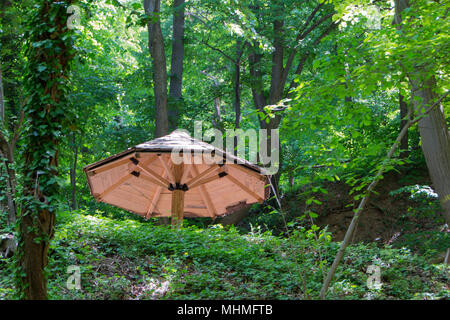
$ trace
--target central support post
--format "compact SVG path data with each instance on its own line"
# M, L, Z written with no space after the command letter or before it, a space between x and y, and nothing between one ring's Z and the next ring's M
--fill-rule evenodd
M181 188L176 187L172 192L171 216L172 218L172 226L176 226L178 229L182 224L184 213L184 203L185 191ZM173 175L175 180L176 186L180 186L180 182L183 175L184 165L182 164L176 165L176 163L173 167Z

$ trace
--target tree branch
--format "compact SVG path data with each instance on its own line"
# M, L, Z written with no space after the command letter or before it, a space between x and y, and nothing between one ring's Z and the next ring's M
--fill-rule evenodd
M298 34L295 41L299 42L301 40L305 39L308 34L310 33L325 21L333 16L333 13L332 13L325 16L320 19L314 24L309 28L306 31L305 28L300 32ZM296 53L297 53L297 49L299 44L297 43L297 44L291 51L286 64L285 70L286 78L288 73L291 66ZM317 7L316 9L320 8L321 7ZM310 15L311 19L313 18Z
M215 51L220 53L221 54L226 58L232 62L233 62L233 64L237 65L237 61L227 54L222 50L218 48L212 46L206 41L202 40L202 43L208 47L209 48Z
M450 90L449 90L443 94L438 100L425 110L425 112L421 114L411 121L411 125L416 123L419 121L430 112L437 106L441 103L444 98L450 93Z
M339 25L339 21L330 24L318 38L317 37L313 43L313 46L319 44L322 39L326 36ZM311 54L311 52L308 52L302 56L299 61L297 65L297 67L294 73L294 74L299 75L302 71L307 59ZM285 95L288 97L292 89L294 89L297 85L294 80L292 80L288 89Z
M310 33L324 22L329 19L335 14L333 13L327 14L329 15L324 16L320 19L304 32L303 33L298 35L297 37L297 41L299 41L305 39L308 34Z
M284 84L286 81L291 67L296 54L298 45L292 49L289 56L285 67L283 71L283 75L282 80ZM325 21L332 17L333 13L321 18L307 30L303 32L298 34L297 41L299 41L303 39L311 32ZM337 26L336 22L332 22L325 30L313 43L313 45L317 45L321 40L324 37L329 34L329 32ZM300 63L298 64L295 74L298 74ZM292 82L291 84L288 91L292 88ZM305 62L301 58L301 62ZM301 67L300 71L303 69Z
M311 13L308 17L303 26L302 30L298 33L297 40L298 40L300 34L302 34L306 28L315 16L316 14L323 5L324 3L325 5L325 1L320 3L316 6L316 7Z

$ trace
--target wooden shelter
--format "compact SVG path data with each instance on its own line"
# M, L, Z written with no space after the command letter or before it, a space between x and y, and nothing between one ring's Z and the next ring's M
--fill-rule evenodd
M180 223L184 217L209 217L214 218L232 213L234 209L257 202L262 202L269 196L268 179L262 168L206 143L193 138L183 130L176 130L170 134L138 145L120 153L89 165L84 168L92 195L99 201L111 204L135 213L145 218L156 217L172 217L172 224Z

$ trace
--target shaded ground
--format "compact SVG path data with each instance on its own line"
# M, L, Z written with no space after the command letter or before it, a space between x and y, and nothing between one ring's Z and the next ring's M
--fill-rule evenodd
M402 178L401 174L394 172L389 173L378 185L376 189L377 195L372 196L358 223L354 241L393 243L406 232L419 231L417 227L421 230L432 230L443 226L444 222L441 215L440 208L435 200L429 197L413 198L410 190L393 194L392 192L404 187L413 185L426 186L432 186L428 174L425 170L415 170L413 175L407 172L407 178ZM334 240L342 241L353 216L353 209L357 207L359 202L354 202L350 194L350 187L341 182L328 184L327 188L329 192L327 195L316 195L323 202L325 206L314 206L313 211L318 212L319 216L316 222L320 227L328 226L333 235ZM413 225L417 226L416 230L409 228ZM354 203L349 207L345 206Z
M53 299L316 299L320 290L324 273L335 257L339 244L324 237L307 237L306 233L296 232L299 227L314 223L323 227L328 226L335 240L341 240L352 217L352 208L357 204L349 194L350 187L341 182L323 184L328 194L318 193L314 197L322 202L307 207L319 215L312 221L295 219L305 213L306 204L301 191L292 192L283 197L283 206L288 211L287 222L295 238L287 239L282 233L285 229L284 221L278 212L260 207L254 207L247 218L238 225L241 230L213 225L199 228L191 227L178 230L154 225L152 221L120 220L83 210L58 212L56 232L49 251L49 296ZM439 213L439 204L428 187L430 183L425 169L399 174L391 173L379 184L377 191L361 218L354 244L349 246L328 295L328 299L449 299L449 268L441 263L443 259L439 256L450 244L449 231L442 230L443 220ZM13 258L0 259L0 300L14 298ZM375 264L381 268L382 290L367 288L368 266ZM72 290L67 288L69 266L80 266L81 290ZM264 233L265 229L272 233Z
M258 299L317 299L325 272L336 254L339 245L326 239L321 240L298 233L292 241L265 233L239 233L236 228L225 229L219 226L204 228L189 227L179 230L131 220L119 220L81 212L58 212L56 231L49 250L48 283L49 299L180 299L184 300L217 299L253 300ZM448 268L441 264L431 264L423 257L406 250L371 244L357 243L349 247L327 296L330 299L448 299L450 293L448 288L449 278ZM0 299L14 299L14 265L11 259L0 259ZM382 286L380 290L367 287L368 267L374 264L380 267ZM79 267L80 288L69 288L67 284L72 281L68 269L73 266Z
M432 184L426 168L414 168L399 173L392 171L385 175L384 179L379 182L376 189L377 194L372 196L358 223L353 242L373 242L381 244L392 244L398 247L407 242L410 248L419 251L425 246L436 249L439 253L450 244L448 229L446 230L439 203L432 189ZM321 188L328 190L326 194L319 192L313 194L314 198L320 201L320 205L313 203L306 207L305 198L302 194L306 189L288 193L282 198L282 205L287 214L286 219L287 223L295 221L297 217L303 215L306 209L317 213L318 217L312 221L306 220L306 224L314 223L320 227L328 227L334 241L342 241L353 216L353 210L359 205L359 200L355 201L350 193L352 188L341 180L336 182L325 182ZM241 222L238 226L249 231L253 226L258 225L270 230L275 234L281 234L285 229L285 224L282 217L267 212L263 213L259 210L251 210L249 216Z

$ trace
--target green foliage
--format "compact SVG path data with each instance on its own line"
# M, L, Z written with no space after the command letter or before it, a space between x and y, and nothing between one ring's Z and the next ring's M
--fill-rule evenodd
M57 216L57 230L49 252L50 262L47 270L49 277L49 294L52 299L292 299L317 298L321 285L323 268L329 266L339 246L331 241L325 230L299 228L293 230L290 239L276 237L267 232L263 233L257 230L243 235L234 228L225 231L219 224L205 229L190 227L178 230L130 220L121 221L81 212L59 212ZM358 244L350 247L345 262L339 269L330 297L342 299L433 299L448 297L449 293L445 286L449 279L448 271L437 265L430 265L422 258L405 249L394 249L388 246L379 248L372 244ZM0 261L1 299L11 298L12 286L8 261ZM383 285L380 290L369 290L366 286L368 275L366 271L370 264L380 265ZM67 269L71 264L81 267L81 290L67 290L66 283L68 278Z
M221 119L218 127L234 130L234 71L240 43L241 97L241 129L256 128L275 116L268 105L264 112L255 110L252 93L253 77L249 74L251 46L261 57L261 90L267 99L271 82L274 22L282 20L286 59L291 50L298 50L292 63L303 68L299 76L287 74L287 83L296 84L288 99L277 101L275 105L286 107L280 127L281 147L281 190L288 208L286 214L273 209L274 199L253 207L246 228L235 229L209 225L209 220L192 220L179 232L145 222L135 215L93 200L82 167L152 138L155 125L152 66L148 50L147 22L154 18L146 15L141 1L78 1L81 11L81 22L77 30L66 29L67 7L72 1L41 1L19 1L0 14L1 67L6 97L6 120L0 129L9 139L16 125L21 101L26 101L24 133L17 149L15 169L18 174L21 214L46 210L58 214L57 232L50 251L49 288L51 298L78 299L174 298L179 299L317 298L323 275L337 250L328 230L317 228L317 221L327 206L325 182L343 181L350 186L351 201L342 206L352 206L360 200L400 129L399 92L410 105L411 95L405 76L419 64L436 77L439 92L448 89L449 33L446 2L417 0L404 13L404 28L400 31L392 22L394 11L385 3L377 2L381 19L379 29L369 27L368 1L328 1L321 6L320 15L334 14L333 21L339 22L339 31L313 43L325 26L313 30L310 36L297 41L298 32L320 1L245 1L195 0L186 2L185 53L180 126L192 131L194 120L203 120L205 129L211 128L215 116L214 101L219 100ZM411 299L449 297L442 284L449 280L445 270L427 263L449 245L448 233L425 227L443 222L439 214L439 204L422 185L393 190L392 197L410 194L415 205L399 214L405 219L391 226L403 231L392 248L361 244L351 246L347 259L339 269L330 297L346 299ZM385 165L388 172L403 166L420 167L424 163L417 126L409 130L409 159L394 158ZM13 295L11 274L25 275L3 258L0 262L0 300ZM172 4L162 2L160 19L168 62L171 54ZM383 288L369 291L365 285L367 266L372 263L382 266ZM68 265L80 265L82 269L82 291L71 291L64 288ZM0 163L0 200L4 204L5 176ZM0 212L1 232L14 232L14 226L4 227L7 212ZM73 189L79 210L69 213ZM35 225L36 242L49 241Z
M450 233L443 227L439 228L442 230L425 229L429 224L433 223L441 226L445 224L443 216L437 213L442 210L436 194L429 186L416 184L404 187L390 192L394 197L404 194L408 194L410 199L417 205L409 207L407 211L402 214L401 228L404 233L394 244L394 247L405 246L431 260L439 254L446 252L450 239ZM423 228L417 228L418 224Z

